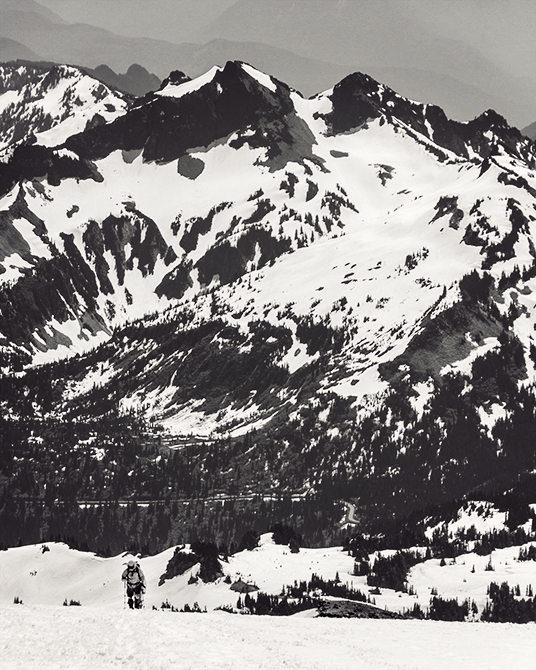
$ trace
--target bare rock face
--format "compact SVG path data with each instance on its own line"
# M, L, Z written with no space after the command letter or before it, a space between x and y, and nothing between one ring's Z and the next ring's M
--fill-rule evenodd
M178 173L193 180L197 179L202 173L205 167L205 165L201 159L186 154L178 159Z

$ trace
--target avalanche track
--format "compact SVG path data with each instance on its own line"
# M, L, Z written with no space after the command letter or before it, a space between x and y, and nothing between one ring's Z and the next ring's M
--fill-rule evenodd
M0 652L3 670L45 670L117 668L152 670L228 669L240 668L311 670L373 670L378 669L450 670L454 668L519 669L528 667L534 650L535 625L476 624L411 621L362 620L251 617L221 613L199 614L181 614L148 610L133 612L81 607L32 607L13 605L0 609Z

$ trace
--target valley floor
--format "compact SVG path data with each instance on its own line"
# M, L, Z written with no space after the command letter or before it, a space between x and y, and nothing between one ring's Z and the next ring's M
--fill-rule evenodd
M450 670L457 668L496 670L529 668L533 662L536 625L497 624L309 618L304 615L284 618L232 615L221 612L202 614L184 614L151 610L135 611L124 610L112 611L100 608L11 605L0 608L0 654L2 670L93 670L103 668L127 668L131 670L210 670L214 669L305 670L400 670Z

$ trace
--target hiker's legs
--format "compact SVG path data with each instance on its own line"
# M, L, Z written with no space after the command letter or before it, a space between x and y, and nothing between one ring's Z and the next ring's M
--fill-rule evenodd
M134 591L134 604L135 608L139 609L142 608L142 600L141 585L137 587L136 587Z
M127 590L128 604L130 609L134 608L134 598L133 600L134 593L134 589L129 585L127 585Z

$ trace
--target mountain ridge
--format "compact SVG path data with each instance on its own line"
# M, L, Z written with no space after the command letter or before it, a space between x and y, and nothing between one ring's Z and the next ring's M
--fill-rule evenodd
M364 70L378 79L382 73L381 68L390 68L389 85L407 95L415 95L419 90L419 79L415 71L424 70L435 73L441 83L434 91L436 98L430 101L449 107L449 97L459 98L458 92L441 75L458 79L462 85L477 85L491 95L502 89L506 95L498 110L519 124L516 108L522 99L526 105L524 114L529 114L535 103L533 81L518 81L485 58L472 42L458 38L443 29L441 22L430 23L416 4L387 1L379 6L365 3L359 6L352 2L341 3L334 9L317 0L290 4L282 0L273 0L261 3L256 0L241 0L230 7L197 37L204 41L216 37L234 40L247 40L263 42L282 48L290 48L303 56L314 57L320 52L331 62L341 64L352 70ZM397 68L410 68L412 75L409 79ZM473 107L472 116L478 112ZM491 101L484 106L493 106Z
M5 37L0 37L0 62L4 62L21 59L33 61L39 60L39 56L29 48L19 42Z
M92 463L108 474L75 485L96 490L94 496L136 495L134 479L158 497L169 485L177 495L295 495L325 501L352 499L367 518L404 514L485 488L502 490L534 470L535 450L527 427L535 421L534 281L536 276L534 144L491 109L467 124L449 120L439 107L411 102L363 73L352 74L324 93L307 100L283 82L244 63L231 62L192 80L177 71L157 90L115 106L109 118L82 125L53 142L39 132L17 145L0 171L2 254L0 309L3 427L25 456L17 470L33 450L35 433L54 451L58 432L70 427L62 446L81 473ZM71 484L48 476L61 497L72 498ZM78 70L57 68L58 87L68 75L86 81ZM14 485L29 492L22 469ZM145 455L123 448L127 438Z
M536 122L534 122L523 128L521 132L527 136L534 141L535 139L536 141Z
M256 30L247 32L247 24L239 34L230 35L219 30L202 40L203 44L175 43L159 39L118 35L107 29L86 24L61 22L59 17L45 13L21 11L17 8L17 21L13 21L13 12L7 12L0 33L25 45L44 59L61 63L66 62L92 68L98 67L102 62L117 71L124 71L136 61L162 79L170 70L178 68L195 77L214 64L224 65L227 60L246 60L262 70L269 71L308 95L312 95L333 85L351 70L364 70L408 96L441 104L451 116L464 121L488 106L495 108L515 123L524 124L534 117L534 99L528 94L533 88L530 83L500 74L471 47L447 40L441 58L437 56L441 41L436 37L423 44L423 31L419 32L415 47L409 50L404 42L400 46L400 57L384 59L374 40L372 51L350 53L349 58L337 59L332 46L324 49L318 47L298 53L298 43L305 46L312 40L306 39L297 42L263 39ZM335 23L345 33L352 27L360 35L361 26L353 10L343 23L337 24L336 13L318 22L318 6L310 17L314 25L312 29L317 38L327 39L323 32ZM337 45L366 43L370 48L368 32L359 40L343 38L335 33ZM385 52L400 38L397 29L393 38L383 43ZM269 12L262 25L271 23L276 13ZM299 34L303 27L300 23L291 29L291 34ZM439 60L441 67L431 67L433 59ZM373 32L383 35L376 22ZM465 50L465 57L461 56L460 48ZM420 56L413 52L424 49ZM475 68L469 76L469 67ZM318 53L326 54L320 59Z

